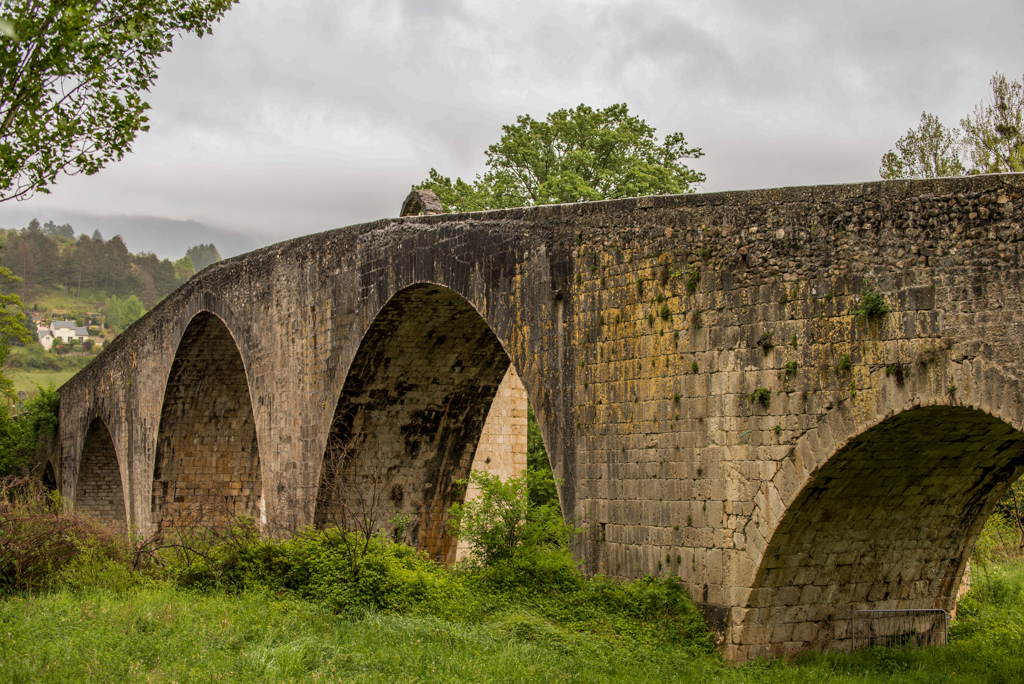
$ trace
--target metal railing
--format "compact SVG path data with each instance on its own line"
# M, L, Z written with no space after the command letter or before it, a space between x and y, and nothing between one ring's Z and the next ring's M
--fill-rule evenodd
M872 646L895 647L945 645L948 641L949 614L944 609L876 609L876 610L854 610L851 628L852 633L853 649L867 648Z

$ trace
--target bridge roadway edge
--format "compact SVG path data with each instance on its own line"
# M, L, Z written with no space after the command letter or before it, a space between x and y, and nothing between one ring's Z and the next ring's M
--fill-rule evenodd
M787 510L824 465L853 440L906 410L942 404L991 414L1018 431L1022 426L1020 380L1024 358L1022 174L923 181L895 181L661 197L383 220L283 242L209 267L160 303L62 388L58 478L72 500L85 433L97 417L108 427L117 456L128 518L141 532L152 529L152 480L166 380L184 332L195 313L209 310L226 323L244 364L259 447L265 509L291 527L309 522L328 429L350 365L376 315L398 291L418 283L432 283L457 292L484 318L517 368L533 404L562 487L563 509L587 528L577 547L588 571L625 578L658 573L678 576L721 631L723 653L737 659L817 647L844 647L846 636L821 604L797 619L791 609L780 634L751 601L763 557ZM865 283L880 290L893 311L879 320L852 316ZM968 555L977 533L980 509L955 546ZM1019 453L1001 453L999 465L1019 474ZM948 595L922 593L907 601L948 601ZM932 568L950 585L948 558ZM761 386L772 392L767 403L749 397ZM892 366L906 367L907 379L898 386ZM828 625L825 636L805 625ZM994 506L995 487L981 508Z

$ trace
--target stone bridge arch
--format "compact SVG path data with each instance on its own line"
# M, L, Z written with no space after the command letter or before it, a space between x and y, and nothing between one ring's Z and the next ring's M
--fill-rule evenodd
M788 655L807 649L850 648L852 611L856 609L954 608L966 564L983 525L1008 487L1024 473L1024 434L1022 430L1021 382L978 358L953 360L955 349L946 362L930 357L918 358L915 370L910 365L876 369L877 388L859 413L850 401L832 410L819 425L805 433L790 450L774 478L763 486L747 529L747 539L756 541L748 550L756 573L744 607L735 611L735 626L727 654L741 658Z
M85 432L74 480L72 507L76 512L83 513L122 530L127 528L127 509L123 473L114 440L103 418L96 416L91 419Z
M349 524L348 518L367 514L366 507L373 506L377 518L397 508L412 517L404 540L446 563L455 559L456 541L446 530L447 510L466 494L455 482L468 477L492 403L513 362L486 319L463 296L449 288L431 283L416 283L396 292L375 316L362 339L337 400L319 474L314 521L318 526Z
M245 364L234 336L222 317L202 308L189 318L179 338L164 389L152 471L151 518L157 531L180 525L193 525L198 521L213 525L223 524L235 516L245 516L263 522L262 475L258 435Z

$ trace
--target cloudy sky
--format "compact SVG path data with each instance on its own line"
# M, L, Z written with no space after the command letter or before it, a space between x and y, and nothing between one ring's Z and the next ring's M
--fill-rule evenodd
M179 39L160 65L160 79L150 95L152 132L140 135L130 156L93 177L61 178L50 196L0 204L0 224L63 212L167 217L249 235L263 243L396 214L411 184L425 178L429 169L470 178L483 170L484 150L519 113L540 117L558 108L624 102L662 134L680 131L707 155L691 165L708 175L702 191L876 180L881 155L928 110L953 126L988 94L988 79L998 70L1018 80L1024 73L1024 51L1019 47L1024 3L1014 0L967 3L942 0L837 2L540 0L501 3L472 0L291 0L241 0L208 37Z

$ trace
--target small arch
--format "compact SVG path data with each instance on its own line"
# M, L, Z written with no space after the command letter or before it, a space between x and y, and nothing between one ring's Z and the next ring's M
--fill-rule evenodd
M158 433L152 486L152 519L158 531L181 525L222 526L238 515L262 521L262 479L257 435L245 367L231 331L219 317L207 311L201 311L192 318L182 336L168 376Z
M845 443L818 471L787 508L765 549L747 604L740 641L748 645L747 657L788 654L803 649L849 648L851 611L872 608L953 608L964 567L984 523L1003 493L1024 471L1024 434L996 417L975 409L946 405L934 405L906 410L886 419Z
M456 482L469 476L497 393L503 382L508 382L508 402L521 406L521 437L509 433L506 437L519 440L525 465L526 392L516 392L516 380L507 380L511 362L502 345L481 315L460 294L439 285L420 284L404 289L391 298L370 325L351 364L335 410L321 468L314 520L317 525L352 526L372 506L373 514L383 521L396 509L412 517L404 541L447 563L456 559L456 540L446 528L448 508L466 496ZM485 440L484 449L497 445L500 429ZM494 416L496 422L512 417ZM513 457L509 469L517 467Z
M74 510L116 527L125 528L127 523L126 504L120 468L114 443L106 424L98 417L91 421L82 447L74 498ZM48 461L49 470L52 474L52 466Z
M58 490L57 480L54 468L51 461L47 460L44 467L42 475L42 483L47 492L53 492Z

